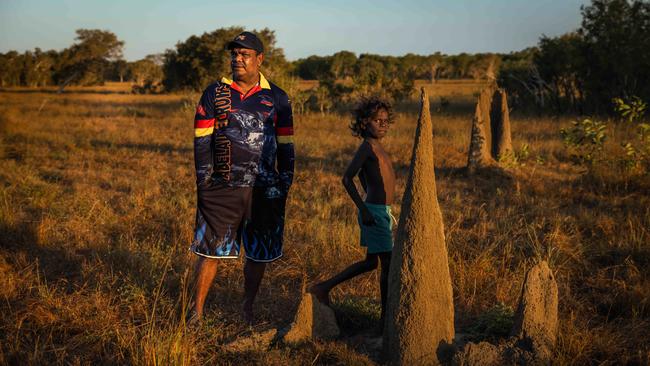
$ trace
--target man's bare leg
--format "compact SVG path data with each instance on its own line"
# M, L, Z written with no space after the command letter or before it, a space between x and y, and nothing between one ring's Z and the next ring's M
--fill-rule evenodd
M217 269L217 260L212 258L199 257L197 261L195 271L196 275L195 282L195 301L193 310L195 313L197 318L200 319L203 317L203 310L206 297L216 275Z
M244 301L242 307L243 315L244 319L248 324L252 324L254 322L253 309L253 304L263 277L267 263L261 262L255 262L247 258L244 267L244 277L245 281L244 288L245 286Z
M378 258L377 254L367 254L366 258L362 261L357 262L351 265L335 276L327 280L312 286L309 290L309 292L313 293L319 301L329 306L329 293L331 289L340 283L367 272L376 269L378 264Z

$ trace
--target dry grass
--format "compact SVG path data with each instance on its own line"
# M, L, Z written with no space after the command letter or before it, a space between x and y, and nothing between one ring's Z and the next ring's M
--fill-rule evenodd
M198 330L186 331L182 322L193 258L186 250L192 235L195 198L192 153L192 97L174 95L144 96L75 92L61 94L16 90L0 93L0 297L0 364L86 363L151 364L374 364L378 359L350 339L288 348L276 347L271 352L232 354L218 346L248 331L238 314L242 293L242 261L224 261L210 295L206 325ZM432 99L436 169L439 198L445 221L459 332L469 327L475 319L499 302L515 307L524 272L537 257L548 258L559 282L561 333L556 355L558 364L648 363L650 331L650 232L650 184L646 176L620 181L581 176L564 149L557 132L570 121L512 117L514 149L528 143L530 155L523 166L482 171L472 178L464 174L472 110L465 107L478 86L468 83L460 96L452 94L462 87L445 85L431 94L449 98L451 106L436 113L436 99ZM297 174L289 201L285 257L269 267L257 303L260 330L285 325L291 320L303 283L329 276L365 254L358 244L355 210L340 184L339 178L359 142L347 131L348 115L296 115ZM376 273L358 278L334 290L333 299L342 316L347 334L368 328L378 313L378 281ZM402 106L386 143L398 175L398 195L403 194L416 119L414 104Z

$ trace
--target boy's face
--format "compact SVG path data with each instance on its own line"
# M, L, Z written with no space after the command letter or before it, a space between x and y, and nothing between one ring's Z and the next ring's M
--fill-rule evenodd
M379 109L375 115L375 116L368 119L365 125L366 132L368 137L379 139L383 138L387 134L389 127L389 117L388 112L384 109Z

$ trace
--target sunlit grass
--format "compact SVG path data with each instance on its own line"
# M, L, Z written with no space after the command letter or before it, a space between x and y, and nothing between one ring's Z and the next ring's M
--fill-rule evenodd
M94 363L143 364L264 363L268 364L369 363L374 361L344 341L317 343L295 349L275 348L269 353L230 354L218 346L247 331L238 314L243 291L242 260L223 261L208 300L206 325L194 331L183 328L193 257L187 252L195 213L195 194L192 148L193 96L170 95L142 96L74 90L61 94L18 91L0 93L0 294L2 298L0 321L0 363ZM536 257L549 260L559 282L561 331L556 356L561 363L641 363L648 358L650 277L646 269L650 263L650 197L647 178L620 185L617 181L593 182L572 164L557 132L571 120L513 116L513 142L516 150L528 143L530 154L525 161L504 171L488 170L470 178L464 174L472 110L465 107L479 85L431 85L437 188L445 225L456 307L457 331L464 331L500 302L515 309L524 273ZM366 255L359 245L355 210L339 179L360 141L348 133L349 113L295 115L297 160L295 181L288 204L285 257L269 267L257 301L259 330L289 324L303 285L331 275ZM332 292L333 301L349 321L368 326L376 316L379 293L376 272L341 285ZM396 169L398 200L394 206L397 217L407 174L417 113L415 102L401 107L385 143ZM448 95L450 108L438 110L438 97Z

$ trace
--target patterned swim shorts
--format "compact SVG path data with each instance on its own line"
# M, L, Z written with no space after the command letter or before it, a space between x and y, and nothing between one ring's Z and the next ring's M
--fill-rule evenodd
M198 189L196 221L194 239L190 247L191 251L200 256L211 258L238 258L240 250L239 239L244 223L250 216L250 207L252 192L252 187L232 187L225 185L212 185L212 186Z
M242 240L246 253L246 257L251 260L258 262L271 262L279 258L283 255L283 244L284 222L286 200L286 196L279 195L277 189L270 187L255 187L253 191L251 219L246 221L242 234Z

